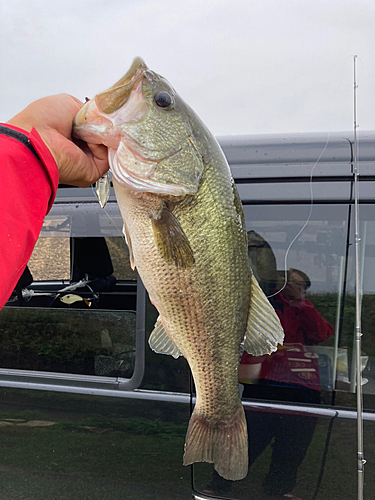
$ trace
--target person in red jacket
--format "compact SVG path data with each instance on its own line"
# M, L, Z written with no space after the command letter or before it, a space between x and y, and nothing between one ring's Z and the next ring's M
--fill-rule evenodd
M255 357L244 352L239 369L239 379L245 383L248 378L252 384L266 383L273 386L273 382L286 387L302 386L311 390L321 392L321 384L319 371L318 358L311 354L311 349L303 347L319 344L329 339L334 333L333 326L321 316L312 303L305 297L307 289L312 285L306 274L296 269L289 269L287 283L281 292L271 297L270 301L276 312L284 329L285 337L283 346L270 356Z
M67 93L43 98L32 103L6 123L0 125L0 215L0 310L8 299L24 270L40 233L44 218L51 208L55 197L58 183L87 187L98 180L109 168L106 146L99 144L88 144L84 152L72 140L72 128L74 116L84 104Z
M321 385L319 359L311 346L316 345L330 338L334 332L333 326L321 316L312 303L305 297L307 289L312 285L309 278L302 270L290 269L287 274L287 283L280 293L269 298L279 318L285 333L284 343L274 354L256 358L245 353L242 357L239 372L239 378L244 384L243 397L267 400L289 401L298 403L319 405L321 400ZM269 495L299 500L291 492L296 485L298 469L303 461L313 436L318 418L268 412L264 413L256 412L246 412L249 432L249 461L251 465L273 439L271 462L269 470L262 483L264 491ZM254 376L255 365L258 373Z

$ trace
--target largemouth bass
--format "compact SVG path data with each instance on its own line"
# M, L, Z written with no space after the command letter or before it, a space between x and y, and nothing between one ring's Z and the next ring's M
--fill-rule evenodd
M252 275L247 259L247 239L242 206L225 158L216 140L194 112L180 97L168 81L149 69L141 58L137 58L125 76L111 88L98 94L81 109L75 120L74 135L87 142L105 144L109 149L109 158L115 192L124 223L124 232L130 252L132 268L136 267L153 303L160 315L148 342L154 351L176 357L183 355L190 365L196 388L196 404L187 430L184 459L185 465L201 461L212 462L218 473L227 479L236 480L246 476L248 468L247 429L238 389L238 370L241 341L248 352L257 355L274 352L283 338L283 332L277 316Z

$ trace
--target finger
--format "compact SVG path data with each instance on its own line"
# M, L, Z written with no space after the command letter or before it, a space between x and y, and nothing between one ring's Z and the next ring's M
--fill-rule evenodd
M88 146L92 156L91 157L99 173L101 178L109 169L108 154L108 149L104 145L92 144L88 144Z
M93 161L97 170L99 178L103 176L109 169L108 159L101 160L97 159L98 158L93 158Z
M70 97L72 97L77 104L81 107L83 107L84 103L74 96L71 95Z
M99 144L87 143L87 145L90 150L95 158L99 158L97 159L102 160L108 159L108 151L107 147L102 144Z
M108 171L109 167L108 158L108 154L101 154L101 158L93 155L90 149L88 153L83 153L78 147L75 151L76 159L74 163L75 177L75 185L82 187L87 187L94 183Z

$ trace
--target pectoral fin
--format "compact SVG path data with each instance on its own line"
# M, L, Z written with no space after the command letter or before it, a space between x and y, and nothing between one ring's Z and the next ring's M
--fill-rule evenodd
M251 291L250 310L248 319L246 335L244 341L244 349L250 354L257 356L271 353L277 350L278 343L282 345L284 338L284 332L279 319L274 309L261 289L257 281L251 271Z
M149 344L152 350L157 353L171 355L176 359L182 354L177 347L171 339L165 330L161 320L160 316L159 316L155 325L154 329L151 334L149 338Z
M167 207L164 207L161 212L159 218L153 218L152 221L153 231L159 251L167 262L174 262L177 267L185 268L193 266L195 261L189 241L184 232L177 219Z
M129 251L130 262L131 268L133 271L135 268L135 264L133 252L132 248L131 239L125 223L124 223L122 232L125 238L126 243L128 247Z

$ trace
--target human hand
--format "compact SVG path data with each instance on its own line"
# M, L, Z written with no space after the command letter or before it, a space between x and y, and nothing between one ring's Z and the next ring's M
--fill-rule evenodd
M305 297L307 288L311 285L311 283L306 275L300 271L291 268L288 272L288 279L286 284L281 290L283 295L288 301L290 306L301 308L305 307L306 303Z
M288 281L285 286L282 292L285 297L290 301L298 301L302 299L304 294L303 295L303 291L301 288L297 283Z
M77 99L67 94L61 94L42 98L33 102L22 111L6 123L20 128L28 132L34 127L50 151L58 167L60 183L84 187L90 186L106 173L109 167L107 149L103 144L87 144L87 152L79 148L72 140L73 119L84 104Z

